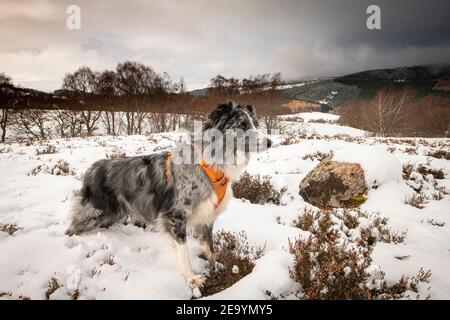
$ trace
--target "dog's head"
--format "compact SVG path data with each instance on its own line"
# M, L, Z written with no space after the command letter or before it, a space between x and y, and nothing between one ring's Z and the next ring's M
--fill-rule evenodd
M207 120L203 126L203 132L213 132L212 135L223 137L223 144L229 152L231 149L233 154L239 153L244 154L248 159L248 154L266 149L272 147L272 141L259 132L259 123L254 109L251 105L241 106L232 102L228 102L217 106L209 115ZM232 147L230 148L231 141L233 141Z
M259 127L259 122L256 116L254 108L250 105L243 107L232 102L228 102L226 103L220 104L209 114L208 119L204 124L203 129L206 130L212 129L216 129L224 133L228 130L237 130L239 129L244 131L251 130L257 130Z

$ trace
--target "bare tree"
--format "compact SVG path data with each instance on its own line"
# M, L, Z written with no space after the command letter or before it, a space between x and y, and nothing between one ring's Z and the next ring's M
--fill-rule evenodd
M80 136L82 131L82 127L84 123L81 117L81 112L68 110L63 110L57 109L52 112L53 119L56 123L56 129L59 134L62 138L67 137L73 137Z
M81 114L82 123L83 123L86 129L86 132L88 136L92 136L94 132L97 128L96 125L101 115L101 111L82 110L80 114Z
M172 89L172 83L167 73L158 74L150 67L137 62L127 61L123 63L119 63L116 69L117 79L117 86L120 97L124 100L128 107L128 110L125 114L125 121L126 129L128 134L141 134L143 131L143 124L146 118L154 119L159 118L155 116L147 117L149 111L157 112L158 115L167 113L168 94Z
M66 75L63 81L63 88L72 91L79 100L80 103L85 106L81 112L81 118L86 129L88 136L92 135L96 128L96 124L100 117L101 113L100 111L93 111L91 106L88 105L90 98L94 92L96 88L96 79L97 75L88 67L81 67L76 71L72 74L66 74Z
M106 70L98 75L96 79L96 84L95 93L101 96L104 112L102 119L107 131L107 135L117 135L119 127L118 121L114 107L115 98L117 94L117 74L113 71Z
M6 109L1 109L0 114L0 127L2 131L1 134L1 143L4 143L6 138L7 127L8 121L8 110L10 109L4 108Z
M0 73L0 85L7 84L11 84L11 78L4 73Z
M153 70L153 69L138 62L126 61L126 62L118 64L116 69L117 79L117 88L119 93L125 100L130 110L125 113L126 128L127 134L141 133L142 129L142 122L145 117L142 113L143 106L141 105L145 95L149 91L148 87L151 87L157 75Z
M1 138L1 142L4 143L6 138L7 127L9 119L8 116L9 116L9 112L10 102L11 102L7 96L2 94L0 98L0 118ZM5 84L10 85L11 83L11 78L4 74L5 73L0 73L0 85L4 85Z
M69 132L71 137L81 136L83 122L82 121L80 112L74 111L64 111L67 116L68 121L69 125Z
M25 109L17 111L13 115L13 124L16 131L20 134L22 134L30 138L39 139L46 139L51 135L50 117L48 111L39 109Z
M403 89L397 92L390 89L380 89L375 97L364 111L364 115L367 126L371 131L381 136L387 136L399 131L403 121L406 117L405 106L411 101L413 94L411 90L407 89Z
M285 99L283 98L279 87L282 83L281 77L281 73L276 73L272 75L271 74L269 82L263 81L269 77L266 75L262 76L262 82L260 79L257 83L262 87L263 93L262 91L263 100L261 105L263 107L258 109L262 120L265 125L268 134L271 134L273 130L281 129L279 120L278 116L281 111L281 105Z
M215 77L210 80L210 86L208 89L208 95L218 96L222 100L227 99L231 99L236 96L240 94L240 87L241 87L239 79L231 77L232 78L227 78L219 74Z
M62 110L55 110L53 116L54 121L56 122L56 126L57 130L58 131L61 138L65 138L68 134L69 124L69 120L67 114Z
M171 120L172 124L172 130L176 130L176 129L181 127L181 119L183 114L185 118L189 112L187 108L189 101L189 97L187 91L186 83L183 77L181 77L178 83L174 84L174 91L177 93L175 97L173 115Z
M428 97L424 103L423 107L421 109L424 115L432 122L433 126L437 128L440 135L445 136L449 134L450 124L450 100L440 97Z
M370 105L374 102L367 100L349 100L343 104L333 111L340 116L338 121L340 125L348 126L365 130L373 130L369 126L367 122L366 108L370 108Z

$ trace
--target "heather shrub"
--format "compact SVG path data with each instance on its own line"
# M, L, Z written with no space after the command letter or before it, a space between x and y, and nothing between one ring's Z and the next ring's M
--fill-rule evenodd
M244 172L237 181L232 184L232 189L234 197L242 199L246 199L255 204L263 204L271 202L277 205L280 205L282 197L287 190L283 188L279 190L274 187L269 176L251 175L247 172Z

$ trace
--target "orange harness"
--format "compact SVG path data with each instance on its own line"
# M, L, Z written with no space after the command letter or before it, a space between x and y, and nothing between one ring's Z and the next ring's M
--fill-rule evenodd
M216 209L220 205L224 198L227 190L227 186L229 182L228 176L225 176L224 172L213 167L209 165L203 160L199 164L200 168L203 170L210 180L212 184L214 192L218 200L217 204L215 206ZM166 170L165 174L167 181L171 177L171 173L170 168L171 164L172 156L173 155L169 154L166 160Z

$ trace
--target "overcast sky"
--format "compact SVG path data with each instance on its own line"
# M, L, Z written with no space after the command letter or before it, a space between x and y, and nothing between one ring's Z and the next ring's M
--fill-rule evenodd
M206 86L211 78L219 73L228 76L243 77L253 74L280 71L285 79L293 79L340 75L375 68L437 63L450 63L450 0L421 1L409 0L382 1L372 0L272 0L182 0L178 1L164 0L69 0L0 0L0 71L10 75L18 85L49 91L59 88L65 73L74 71L80 66L87 65L96 70L114 69L117 63L126 60L138 60L153 67L158 72L167 71L174 81L183 75L190 90ZM381 6L381 30L368 30L366 26L366 9L371 3ZM67 30L66 25L66 7L76 3L81 9L81 30Z

